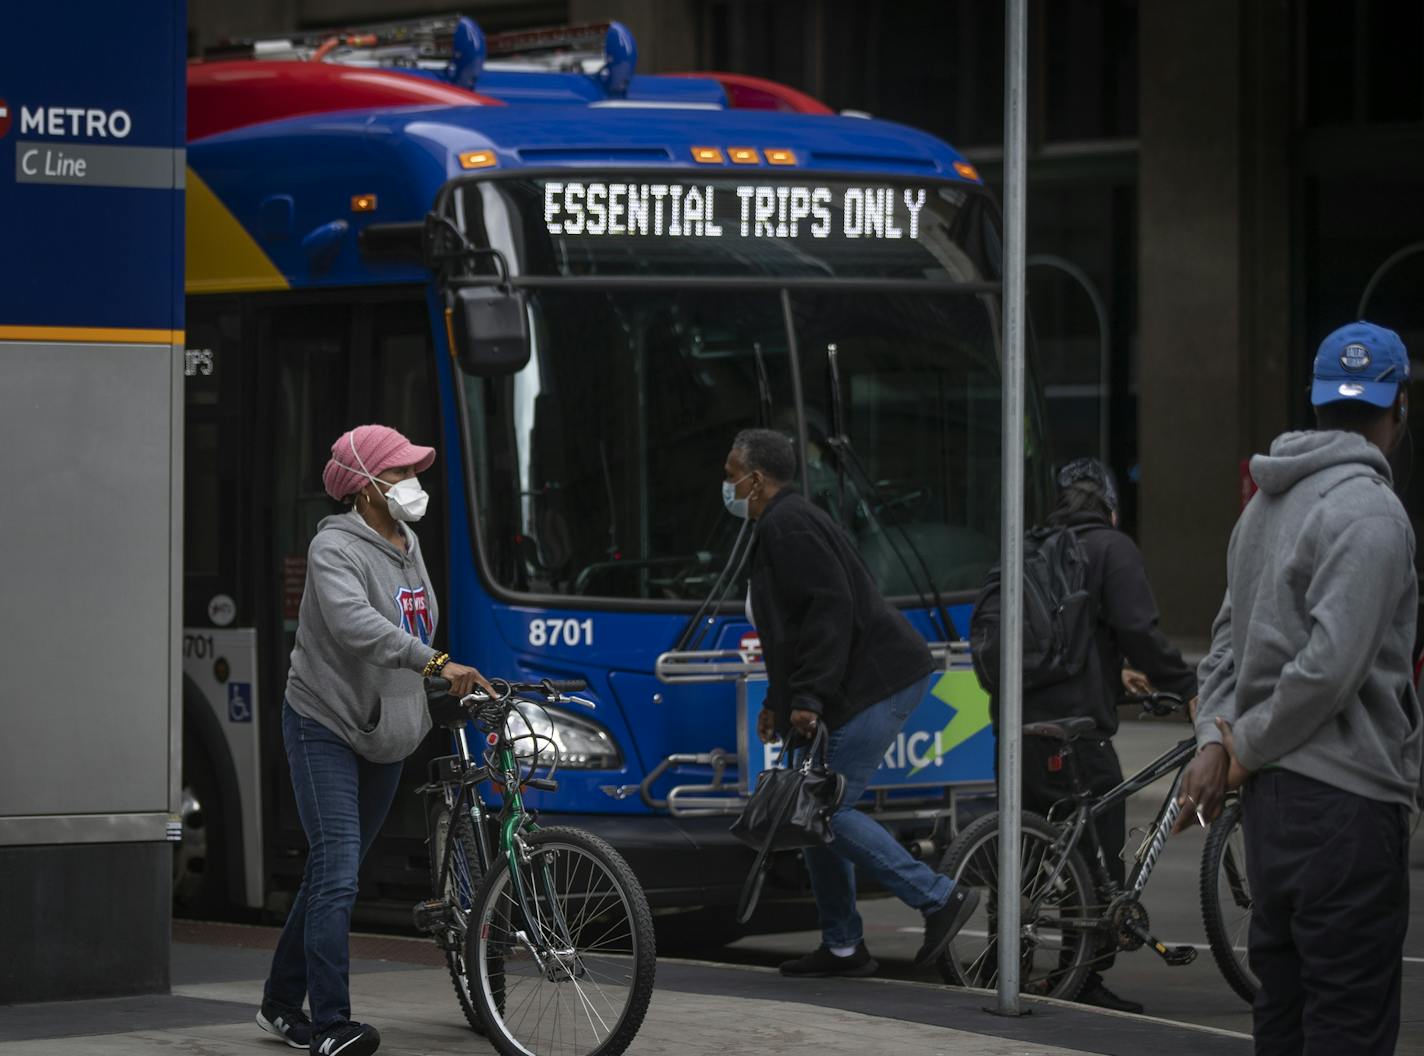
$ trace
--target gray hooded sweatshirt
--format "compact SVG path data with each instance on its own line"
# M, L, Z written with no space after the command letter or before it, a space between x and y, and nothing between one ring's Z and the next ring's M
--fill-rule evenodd
M437 651L431 646L438 617L436 598L414 532L402 524L409 546L402 552L368 526L357 512L325 517L309 547L306 579L286 693L287 702L299 714L319 722L343 738L360 757L379 763L401 761L416 748L430 727L420 672Z
M1248 770L1274 765L1371 799L1418 807L1421 761L1421 713L1412 678L1411 652L1415 634L1417 587L1413 563L1415 539L1403 506L1392 490L1389 465L1380 450L1357 434L1335 431L1285 433L1273 443L1269 456L1254 456L1249 467L1260 492L1250 501L1233 531L1228 552L1228 590L1214 626L1211 651L1199 667L1200 699L1195 731L1200 745L1221 740L1212 720L1220 716L1232 724L1237 755Z

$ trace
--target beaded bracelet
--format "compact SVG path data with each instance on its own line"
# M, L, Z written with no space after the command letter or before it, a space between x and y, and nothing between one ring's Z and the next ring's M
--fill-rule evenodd
M432 677L438 674L449 661L449 654L442 652L435 655L428 661L424 668L422 673L424 677Z

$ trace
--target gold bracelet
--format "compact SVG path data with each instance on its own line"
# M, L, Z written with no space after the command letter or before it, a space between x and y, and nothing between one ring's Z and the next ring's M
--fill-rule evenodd
M432 677L438 674L449 660L449 654L444 652L435 654L427 663L422 672L424 677Z

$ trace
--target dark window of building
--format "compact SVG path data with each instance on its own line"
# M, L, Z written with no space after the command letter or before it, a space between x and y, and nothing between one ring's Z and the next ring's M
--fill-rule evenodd
M1416 122L1424 120L1424 5L1388 0L1357 0L1349 4L1333 0L1307 0L1303 7L1304 119L1306 126Z
M1031 78L1037 73L1040 88L1030 87L1032 101L1039 107L1043 139L1049 142L1130 137L1137 132L1137 3L1133 0L1080 0L1074 3L1041 3L1033 8L1037 16L1030 26L1031 47L1037 55Z
M899 0L892 4L857 4L807 0L710 0L707 10L707 53L711 66L783 80L820 97L833 108L863 110L925 129L961 147L1002 142L1005 10L1002 0ZM1035 0L1030 5L1030 78L1032 135L1038 141L1099 140L1134 136L1137 128L1137 0L1080 0L1071 4Z

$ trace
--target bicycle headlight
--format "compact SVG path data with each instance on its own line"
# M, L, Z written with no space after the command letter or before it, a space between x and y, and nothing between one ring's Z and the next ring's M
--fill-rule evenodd
M559 750L559 766L566 769L613 770L621 769L623 765L622 755L612 735L598 723L553 707L546 708L526 702L516 704L517 712L532 734L552 740ZM516 723L514 733L520 732Z

